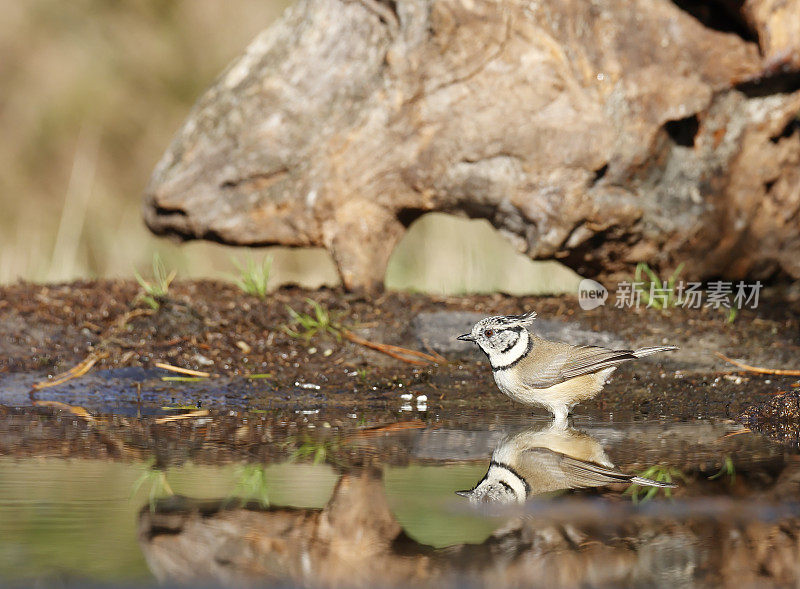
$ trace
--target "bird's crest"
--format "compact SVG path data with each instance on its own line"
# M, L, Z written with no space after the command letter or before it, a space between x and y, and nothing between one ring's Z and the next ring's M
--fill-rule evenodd
M537 316L536 311L529 311L529 312L518 315L497 316L495 319L496 323L505 327L527 326L533 323Z

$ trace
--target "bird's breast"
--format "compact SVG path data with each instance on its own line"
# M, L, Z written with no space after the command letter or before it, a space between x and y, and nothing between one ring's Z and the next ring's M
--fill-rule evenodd
M533 391L524 386L517 377L513 370L501 370L494 372L494 378L497 385L501 392L518 401L525 403L530 403L534 402L531 398Z
M514 380L510 374L505 370L503 370L494 372L494 378L496 383L498 387L502 392L506 394L511 394L508 392L514 388Z

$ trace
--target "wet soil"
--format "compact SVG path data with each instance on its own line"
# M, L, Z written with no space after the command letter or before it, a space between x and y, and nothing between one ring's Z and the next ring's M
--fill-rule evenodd
M452 410L488 411L514 409L514 404L496 391L487 362L473 351L456 351L435 341L423 340L417 318L433 312L467 312L488 315L536 310L542 319L602 334L633 347L668 343L680 346L680 351L622 366L596 400L579 406L576 414L608 419L668 418L676 420L709 417L747 420L749 427L762 428L790 445L798 444L797 428L785 428L785 421L794 419L790 411L758 409L796 392L797 377L744 373L713 355L716 351L754 365L796 369L800 363L800 315L797 305L767 293L756 310L742 310L733 324L725 323L726 313L717 309L630 310L606 306L588 312L581 310L575 297L512 297L500 295L437 298L418 294L388 293L375 297L332 290L282 289L262 301L224 283L205 281L176 283L157 311L137 299L139 287L134 281L99 281L54 285L19 284L0 288L0 385L6 388L2 403L19 406L21 397L12 395L75 365L91 354L102 356L88 377L111 379L107 385L91 385L103 391L101 409L128 406L127 412L149 413L142 403L152 406L198 404L211 410L234 406L264 411L286 411L302 417L305 410L333 410L343 415L373 413L377 424L402 410L401 395L410 395L410 415L418 412L413 398L426 395L425 415ZM421 350L440 349L450 361L436 366L413 366L354 343L319 333L308 341L288 335L284 328L291 323L288 308L311 313L307 298L318 302L339 322L368 340ZM94 406L81 378L64 385L35 392L30 398ZM211 373L214 377L202 383L162 382L169 373L154 368L156 361ZM433 340L452 341L457 331Z

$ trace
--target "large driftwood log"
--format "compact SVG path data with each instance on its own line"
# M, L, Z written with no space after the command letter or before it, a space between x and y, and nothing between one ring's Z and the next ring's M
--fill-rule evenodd
M765 66L774 72L800 71L800 0L745 0L743 8L743 13L748 24L757 34L760 47L766 61Z
M513 0L414 0L386 3L375 0L300 0L280 21L261 34L202 97L156 169L146 193L145 219L152 231L237 244L323 245L331 251L348 288L381 284L388 257L408 224L423 213L435 210L486 217L533 258L561 258L582 273L609 273L641 260L666 267L685 261L687 276L765 277L780 271L800 278L800 145L796 39L778 17L783 3L747 0L742 16L766 44L763 59L755 42L712 29L667 0L627 0L528 2Z

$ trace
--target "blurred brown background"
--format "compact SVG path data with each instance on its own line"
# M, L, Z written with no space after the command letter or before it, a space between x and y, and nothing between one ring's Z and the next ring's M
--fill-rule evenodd
M2 132L0 149L0 283L22 278L43 281L112 275L131 276L133 266L147 267L155 249L162 250L169 263L186 272L191 256L151 236L140 221L140 197L149 174L196 98L256 33L278 17L288 2L281 0L234 0L222 3L210 0L133 0L121 3L112 1L0 0L0 116Z
M25 0L0 0L0 129L0 283L28 280L47 282L100 277L131 277L135 267L147 276L154 253L158 251L179 277L225 277L236 271L230 257L260 259L264 254L198 242L179 244L152 236L143 225L140 213L142 191L156 163L198 97L258 32L277 19L290 0L131 0L123 3L104 0ZM503 291L515 293L574 290L577 276L556 262L535 263L520 255L485 222L438 218L423 222L412 238L418 249L403 243L386 276L389 286L437 292ZM291 252L280 248L267 248L274 259L271 283L299 282L309 286L338 283L337 272L325 251ZM474 223L473 229L465 232L457 223Z

